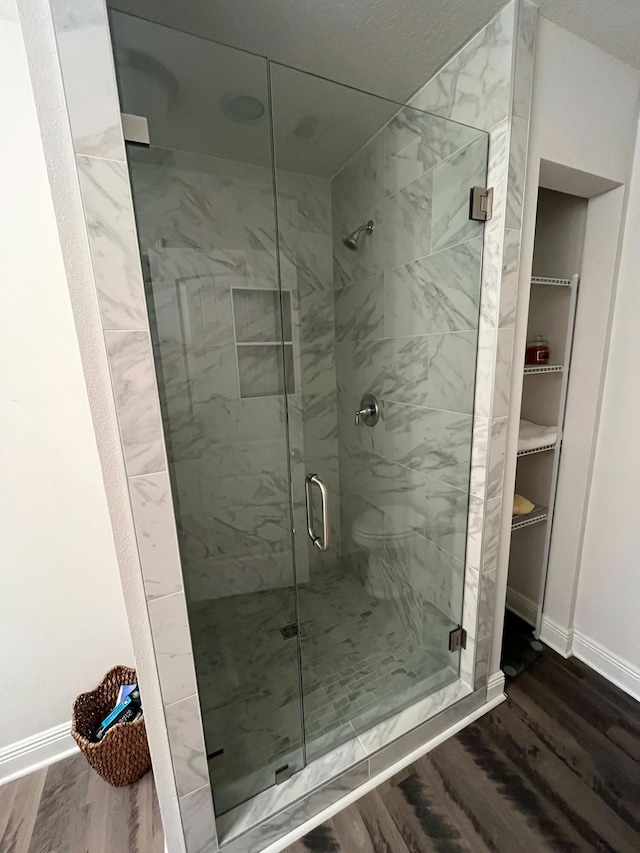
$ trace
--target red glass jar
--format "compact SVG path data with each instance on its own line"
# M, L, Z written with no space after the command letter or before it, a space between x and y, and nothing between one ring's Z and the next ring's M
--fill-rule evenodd
M525 360L526 365L543 365L549 363L550 353L548 341L541 336L537 336L532 340L527 342Z

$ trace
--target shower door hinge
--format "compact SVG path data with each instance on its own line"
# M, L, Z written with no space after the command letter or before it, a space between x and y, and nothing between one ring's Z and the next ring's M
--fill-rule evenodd
M489 188L476 186L471 188L470 199L470 212L469 217L471 220L486 221L492 219L494 188Z
M467 634L466 630L461 627L458 627L450 632L449 637L449 651L454 652L466 648Z

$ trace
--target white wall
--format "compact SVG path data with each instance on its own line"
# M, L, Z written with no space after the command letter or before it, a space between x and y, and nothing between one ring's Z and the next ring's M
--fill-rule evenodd
M544 187L589 196L583 265L562 460L545 606L546 627L553 633L542 636L549 642L556 627L565 639L572 626L585 520L606 356L610 313L616 279L620 232L624 214L625 187L630 178L637 126L640 73L542 17L538 22L524 211L515 342L515 363L521 358L525 344L538 186L542 166ZM505 493L513 489L522 375L517 369L512 376L512 400L507 441L507 463L505 469ZM504 517L500 541L499 584L503 594L506 590L511 519ZM573 173L549 170L546 161L579 171ZM500 641L494 636L491 661L499 661ZM564 186L558 183L559 175L567 180Z
M640 622L637 617L640 594L640 530L638 504L638 484L640 480L640 451L638 438L640 431L640 236L640 137L636 149L619 275L589 504L586 523L575 615L575 628L578 633L575 651L604 671L606 665L596 658L601 649L588 647L597 644L624 661L613 661L617 668L605 671L640 699Z
M540 16L537 37L531 121L530 156L538 160L542 158L622 183L628 180L635 140L639 72L625 65L598 48Z
M0 450L2 590L0 598L0 647L4 650L0 681L0 780L20 768L19 740L35 738L40 751L30 754L37 759L72 745L70 738L57 740L71 716L71 705L76 694L95 685L109 665L134 662L108 511L43 152L22 35L13 0L0 0L0 88L5 132L0 137L0 254L3 266L2 333L0 337L0 420L3 438Z
M542 188L538 195L534 254L532 268L532 274L536 276L570 278L581 268L583 254L588 202L584 199Z

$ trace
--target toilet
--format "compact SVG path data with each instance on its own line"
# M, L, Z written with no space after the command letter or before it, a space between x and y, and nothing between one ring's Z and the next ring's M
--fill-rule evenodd
M384 524L382 524L380 510L368 509L356 518L352 527L353 540L367 552L367 566L364 579L364 585L367 592L377 599L397 599L403 596L404 583L399 573L391 570L388 558L394 544L398 544L414 535L407 525L407 509L403 507L384 507Z

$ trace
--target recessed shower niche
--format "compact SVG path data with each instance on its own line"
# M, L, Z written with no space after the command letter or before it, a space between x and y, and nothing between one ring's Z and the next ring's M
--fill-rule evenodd
M126 144L173 492L209 773L217 814L223 814L298 772L343 744L360 756L358 735L459 678L460 648L450 640L462 621L483 224L469 219L469 190L486 183L488 133L116 11L111 20L123 112L147 118L151 145ZM152 99L128 64L141 50L155 58L175 84L166 100ZM246 120L225 107L231 91L265 105ZM373 427L355 415L367 393L378 400L381 414ZM312 473L323 491L304 486ZM307 532L316 527L326 551Z
M232 288L233 308L233 322L235 334L238 374L241 398L283 395L284 389L282 382L286 382L286 391L290 394L295 393L295 382L294 351L292 337L291 295L289 291L242 289Z

